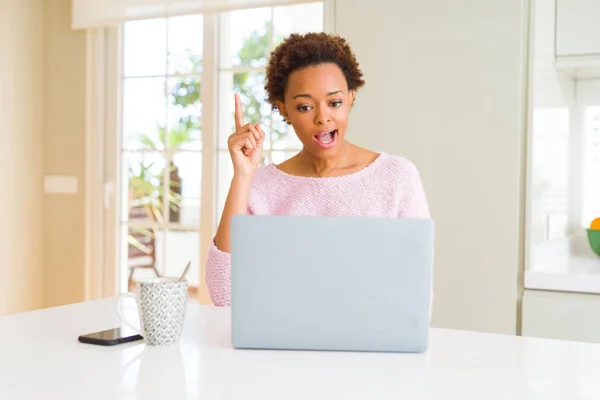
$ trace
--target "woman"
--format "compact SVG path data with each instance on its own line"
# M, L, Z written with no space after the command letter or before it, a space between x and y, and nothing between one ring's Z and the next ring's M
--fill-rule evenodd
M364 84L357 60L344 38L323 33L311 33L304 35L292 34L272 52L267 69L265 89L270 103L294 129L304 147L298 154L280 164L258 168L265 135L259 124L245 124L239 96L235 96L235 132L228 138L228 145L234 168L234 174L219 226L208 253L206 268L206 281L212 301L216 306L228 306L230 301L230 224L232 216L237 214L347 216L429 218L429 211L419 174L414 165L406 159L384 153L378 153L353 145L345 139L350 112L357 90Z

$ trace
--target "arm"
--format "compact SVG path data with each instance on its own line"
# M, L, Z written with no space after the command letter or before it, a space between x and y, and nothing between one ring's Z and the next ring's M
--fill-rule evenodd
M231 249L230 234L230 228L232 216L240 214L250 213L248 202L251 184L251 178L246 179L234 176L231 184L217 232L209 248L206 263L206 281L209 294L214 305L219 306L230 306L230 280L231 260L230 247Z
M258 124L244 124L242 107L240 97L236 93L235 98L235 123L236 131L228 139L228 145L234 169L234 174L217 232L209 248L206 263L206 281L209 294L214 304L218 306L226 306L230 304L230 284L231 250L230 231L231 219L235 215L248 213L250 192L254 173L261 161L261 157L264 140L264 133Z
M231 257L230 253L224 252L217 248L213 241L211 241L206 262L206 272L205 276L208 292L212 301L215 306L230 306L230 279Z
M403 196L401 200L398 213L398 217L413 218L431 218L428 204L420 175L416 167L413 163L409 163L408 167L402 176L401 189Z
M224 207L221 219L214 240L214 244L223 251L229 253L230 251L230 230L231 220L234 215L245 214L247 213L251 186L252 182L252 176L234 176L230 188Z

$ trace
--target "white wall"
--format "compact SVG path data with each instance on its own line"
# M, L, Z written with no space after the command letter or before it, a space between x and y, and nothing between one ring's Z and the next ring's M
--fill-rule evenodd
M47 94L44 105L44 140L43 145L44 175L63 175L76 177L79 190L75 195L53 194L44 194L43 203L44 223L43 227L45 234L43 242L45 279L44 285L45 291L44 305L48 307L84 301L85 199L85 102L86 98L85 85L86 38L84 30L70 30L71 14L71 0L45 0L47 4L44 15L44 89Z
M420 168L436 227L434 326L515 334L517 329L521 232L524 131L524 18L528 4L519 0L457 1L435 0L342 0L336 2L336 31L350 40L365 73L366 87L358 93L356 106L351 115L350 140L373 149L406 156Z
M41 244L42 211L41 196L42 157L40 144L42 137L42 104L43 98L42 63L43 0L3 0L0 15L0 48L2 52L0 65L0 179L2 190L0 194L0 315L32 309L41 306L43 296L42 291Z

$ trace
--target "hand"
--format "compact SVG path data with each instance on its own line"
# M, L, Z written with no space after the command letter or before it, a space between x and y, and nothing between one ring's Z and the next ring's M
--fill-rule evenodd
M265 135L258 123L255 125L251 123L244 124L244 120L241 101L239 95L235 93L235 127L236 131L228 138L228 147L232 159L234 170L234 175L243 176L252 176L254 172L260 163Z

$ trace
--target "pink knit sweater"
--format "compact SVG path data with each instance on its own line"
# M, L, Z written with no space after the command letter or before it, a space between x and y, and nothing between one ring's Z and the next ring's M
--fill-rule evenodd
M293 176L282 171L272 164L256 170L250 192L248 214L267 215L338 216L429 218L429 209L419 174L414 164L404 158L381 153L375 161L361 170L344 176L319 178ZM230 306L230 254L222 251L216 247L213 240L209 249L206 264L206 282L213 304L219 306Z

